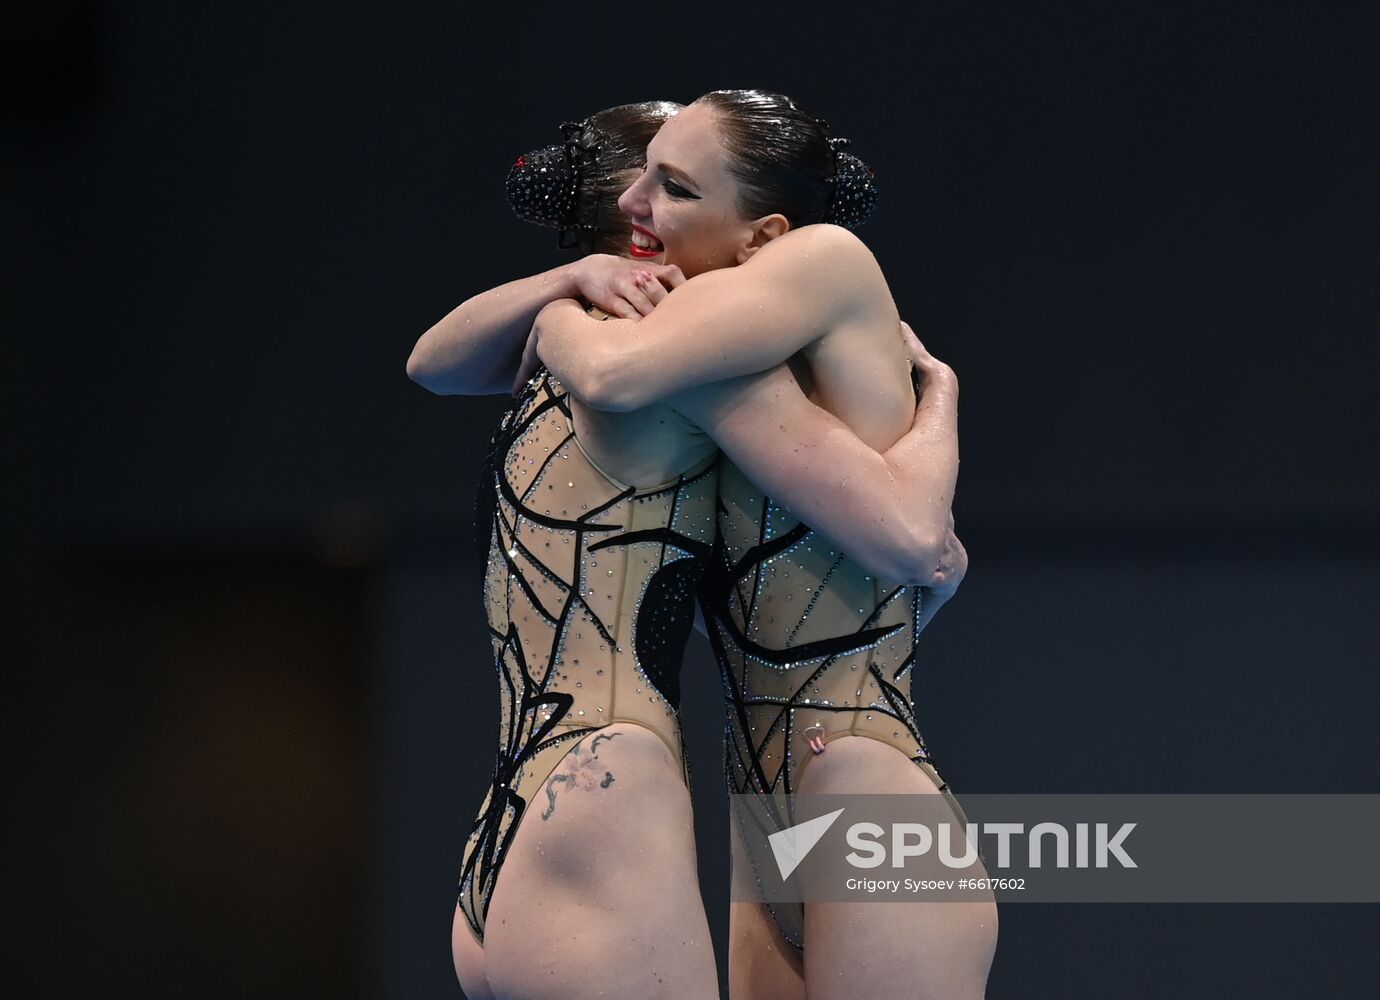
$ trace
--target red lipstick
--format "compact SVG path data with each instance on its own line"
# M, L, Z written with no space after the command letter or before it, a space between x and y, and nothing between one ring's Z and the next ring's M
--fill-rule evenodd
M632 227L634 231L643 235L657 243L658 249L654 250L638 246L636 243L630 242L629 247L630 255L635 258L642 259L659 257L664 251L664 246L656 235L643 227L634 224Z

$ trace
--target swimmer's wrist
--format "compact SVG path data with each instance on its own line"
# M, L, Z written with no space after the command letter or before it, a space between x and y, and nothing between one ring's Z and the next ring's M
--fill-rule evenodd
M577 299L581 297L581 284L579 268L582 262L577 260L560 266L555 269L556 279L551 300L568 299Z
M919 371L917 409L930 409L936 406L950 407L956 405L958 396L958 380L952 368L943 362L937 362L932 366L927 366Z

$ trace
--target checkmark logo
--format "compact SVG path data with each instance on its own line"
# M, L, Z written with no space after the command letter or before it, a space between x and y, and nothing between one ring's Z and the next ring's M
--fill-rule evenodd
M769 835L768 840L783 881L788 878L827 832L845 809L841 808L832 812Z

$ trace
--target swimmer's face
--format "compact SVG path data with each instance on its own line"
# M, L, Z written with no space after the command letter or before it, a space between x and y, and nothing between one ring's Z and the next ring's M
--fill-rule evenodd
M631 249L632 229L628 217L620 211L609 212L604 209L605 201L613 191L622 191L634 183L642 174L641 169L631 169L618 172L609 176L600 199L600 211L598 219L598 237L594 252L610 253L633 259ZM641 257L635 258L655 265L664 263L664 254L656 254L649 258Z
M632 220L633 234L628 254L635 259L678 266L687 277L739 263L745 258L741 251L753 241L754 223L742 217L739 208L739 182L729 171L729 158L720 136L717 112L705 105L690 105L668 121L647 147L647 166L619 199L619 207Z

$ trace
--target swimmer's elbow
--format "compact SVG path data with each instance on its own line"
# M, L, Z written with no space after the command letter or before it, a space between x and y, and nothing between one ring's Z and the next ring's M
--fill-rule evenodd
M908 585L929 585L933 580L934 575L942 560L944 549L944 539L918 529L908 529L892 551L894 563L892 580Z
M409 379L434 394L443 396L466 395L486 395L510 392L513 371L494 370L492 365L480 365L480 359L473 356L443 357L435 348L427 346L425 336L415 347L407 360L405 370Z
M410 380L424 388L432 389L434 374L427 362L424 351L419 343L414 349L409 356L406 363L406 375Z
M594 410L609 412L629 412L647 405L642 388L635 379L631 378L623 367L616 364L600 364L585 371L572 373L564 381L567 388L584 404Z
M456 386L453 379L445 369L431 362L425 350L419 344L409 357L406 364L406 374L410 380L435 394L442 395L451 395L463 393L463 389Z

